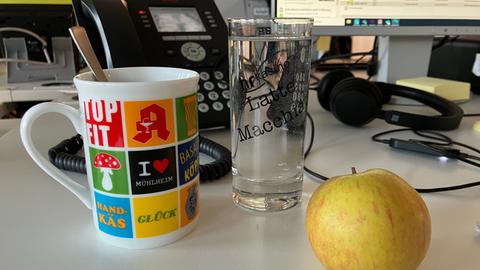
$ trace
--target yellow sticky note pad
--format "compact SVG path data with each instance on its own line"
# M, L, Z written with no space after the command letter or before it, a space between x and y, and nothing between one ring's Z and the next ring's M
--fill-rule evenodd
M331 40L331 36L321 36L317 39L316 43L316 47L317 51L329 51L330 49Z
M475 122L473 127L475 131L480 133L480 121L476 121L478 122Z
M414 88L435 94L442 97L452 101L465 101L470 99L470 84L465 82L456 81L437 78L431 77L419 77L415 78L411 78L398 80L396 84L409 87Z

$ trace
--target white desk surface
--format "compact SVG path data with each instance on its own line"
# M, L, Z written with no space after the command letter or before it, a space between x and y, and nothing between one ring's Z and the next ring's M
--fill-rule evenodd
M218 182L201 185L201 214L199 222L193 232L179 241L164 247L147 250L128 250L110 246L100 241L95 232L91 214L78 199L47 175L29 158L20 141L18 127L0 138L0 269L196 269L323 269L310 248L304 229L304 215L308 197L317 185L306 176L304 188L304 201L302 206L281 214L255 215L237 208L231 201L231 177L227 176ZM443 163L433 157L395 151L386 146L373 143L369 138L374 133L393 128L378 120L361 129L344 126L319 107L316 96L311 95L310 110L315 120L317 133L313 152L306 162L309 167L329 176L348 173L353 164L360 171L374 167L382 167L394 171L415 186L422 187L456 184L480 179L480 170L454 161ZM423 195L431 214L433 228L431 246L420 270L480 269L480 237L474 230L476 221L480 221L480 187L467 190L438 194ZM64 138L74 135L72 127L64 118L54 115L46 115L34 126L37 133L34 137L41 151L45 153L48 148ZM480 143L480 133L473 132L472 125L479 118L467 118L462 123L460 130L447 132L450 137L478 147ZM210 131L207 136L225 145L230 145L228 131ZM467 112L480 112L480 98L463 105ZM412 109L425 110L418 106Z

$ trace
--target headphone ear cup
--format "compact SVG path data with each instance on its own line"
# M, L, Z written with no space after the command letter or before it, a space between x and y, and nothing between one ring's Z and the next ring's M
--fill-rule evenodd
M335 86L338 83L344 79L354 77L354 76L350 71L346 70L335 70L326 74L322 79L316 89L317 93L318 100L321 105L325 110L330 111L330 97L332 90Z
M369 86L364 89L370 89L366 91L371 91L376 101L379 108L381 108L383 104L388 103L391 97L392 96L385 93L383 92L379 86L378 86L373 82L361 79Z
M348 125L357 126L362 126L370 122L375 118L383 103L383 97L381 91L375 84L360 78L347 78L336 84L330 95L330 106L332 114L340 121Z

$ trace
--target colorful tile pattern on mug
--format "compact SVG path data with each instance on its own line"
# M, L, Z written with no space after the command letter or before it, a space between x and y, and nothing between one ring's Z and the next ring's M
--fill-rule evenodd
M99 229L109 235L126 238L147 238L168 234L188 225L198 216L199 156L198 123L196 94L173 99L138 101L96 100L88 99L84 104L88 142L89 173L92 175L97 219Z

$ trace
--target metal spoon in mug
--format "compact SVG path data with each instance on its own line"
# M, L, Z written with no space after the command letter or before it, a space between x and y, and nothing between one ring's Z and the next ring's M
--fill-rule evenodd
M71 35L76 45L82 56L93 73L97 81L107 82L108 80L94 52L90 42L87 34L84 28L80 26L76 26L69 28L70 35Z

